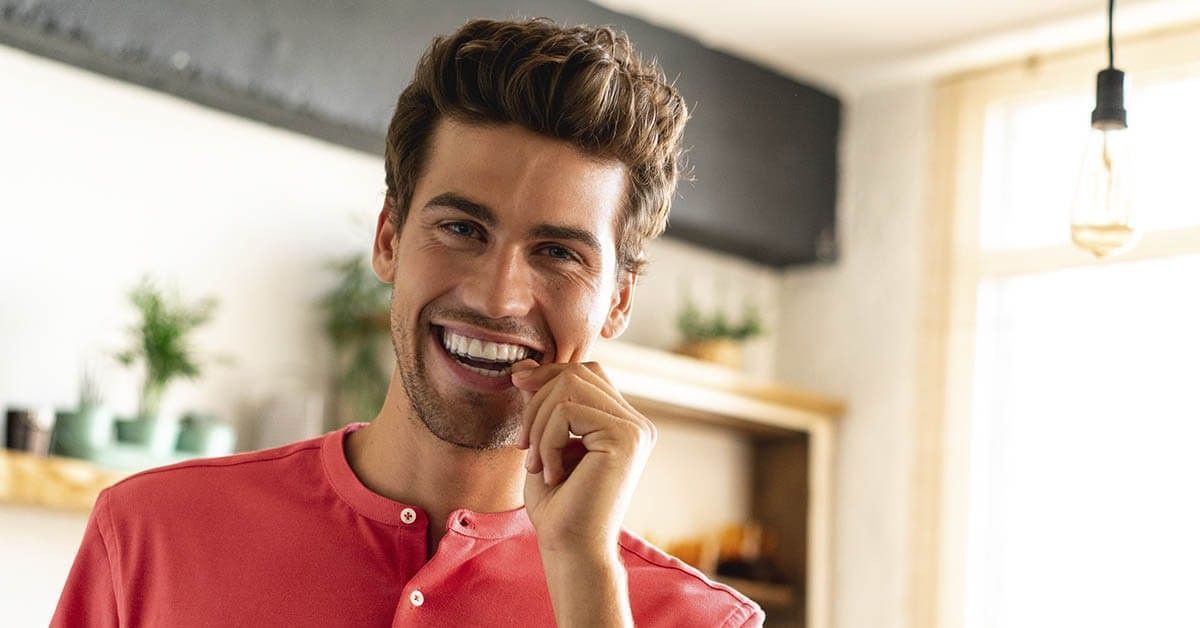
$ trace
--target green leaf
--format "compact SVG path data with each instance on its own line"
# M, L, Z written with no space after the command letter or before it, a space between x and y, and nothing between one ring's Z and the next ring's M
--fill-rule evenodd
M709 316L705 316L692 301L688 296L676 320L677 327L686 342L690 342L723 338L730 338L741 341L765 334L758 311L754 306L747 304L744 309L742 320L737 324L732 323L724 311L718 311Z
M193 303L185 302L176 292L168 292L156 285L150 278L145 277L129 292L129 299L140 315L140 322L130 328L131 346L113 356L123 365L130 366L135 362L141 362L145 369L145 378L142 390L140 412L152 412L162 394L171 381L180 377L196 378L203 371L187 340L195 329L209 322L215 314L218 302L215 298L207 297Z

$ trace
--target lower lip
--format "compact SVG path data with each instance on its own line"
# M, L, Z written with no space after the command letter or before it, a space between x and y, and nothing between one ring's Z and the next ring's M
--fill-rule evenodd
M431 327L429 336L435 352L441 356L441 360L453 376L463 386L487 392L501 392L513 387L510 375L495 377L479 374L467 369L447 352L442 344L437 330Z

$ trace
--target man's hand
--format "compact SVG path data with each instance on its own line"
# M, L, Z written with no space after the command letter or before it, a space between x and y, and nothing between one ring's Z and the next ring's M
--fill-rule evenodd
M654 424L623 399L597 363L552 363L539 366L530 359L513 365L512 381L527 400L519 446L527 450L525 496L526 509L536 531L559 625L577 625L568 618L603 622L611 609L628 619L628 600L617 545L621 522L658 434Z

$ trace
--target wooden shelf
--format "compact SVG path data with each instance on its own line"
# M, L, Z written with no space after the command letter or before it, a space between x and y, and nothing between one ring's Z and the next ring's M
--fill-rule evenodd
M637 405L655 413L685 420L719 424L753 433L806 433L827 427L844 413L844 404L832 398L756 379L722 366L650 348L612 341L597 343L592 356L600 362L621 393Z
M833 463L837 421L845 411L842 401L748 377L725 367L653 349L616 342L600 342L592 353L624 397L651 420L672 419L720 426L753 436L751 517L779 535L779 545L771 558L782 575L796 584L790 585L717 577L765 607L771 607L768 624L812 628L826 628L831 624Z
M39 456L2 448L0 452L0 502L34 505L79 512L89 512L101 490L125 477L127 473L101 468L88 461L68 458Z

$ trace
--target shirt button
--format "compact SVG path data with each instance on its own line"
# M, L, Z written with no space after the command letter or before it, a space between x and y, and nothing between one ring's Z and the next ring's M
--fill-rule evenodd
M409 524L413 523L416 519L416 514L413 508L404 508L401 512L401 519L404 524Z
M424 600L423 593L419 590L413 590L410 594L410 601L413 606L418 607L422 605Z

